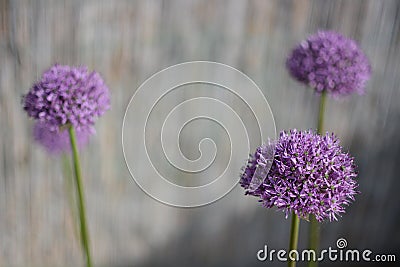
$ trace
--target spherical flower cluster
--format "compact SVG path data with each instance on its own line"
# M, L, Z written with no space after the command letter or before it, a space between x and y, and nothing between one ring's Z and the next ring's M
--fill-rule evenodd
M264 145L258 148L255 153L249 160L241 176L240 185L246 189L246 193L260 198L264 206L270 208L274 206L285 212L286 216L293 211L302 218L306 218L311 214L315 215L318 221L329 220L337 220L337 216L345 211L345 206L354 200L354 195L358 193L356 189L358 185L354 179L357 175L353 158L348 154L343 152L338 139L332 134L318 135L310 131L303 131L292 130L288 132L283 131L275 145L275 154L271 168L260 186L255 190L250 190L250 183L257 167L265 165L265 155L268 151L268 146Z
M69 133L67 129L63 129L58 131L52 131L49 126L44 123L40 122L36 122L33 129L33 134L34 140L43 146L49 153L54 154L60 154L64 152L71 152L71 146ZM81 148L89 142L89 138L92 134L92 132L86 129L81 129L76 131L77 144Z
M338 33L331 31L321 31L311 36L306 40L300 43L292 52L287 60L286 65L291 75L296 79L312 87L318 92L326 91L336 97L351 94L355 92L362 94L364 91L366 83L371 74L371 67L367 58L355 41L345 37Z
M58 65L51 66L51 68L44 72L41 78L30 90L23 98L23 107L29 116L49 126L51 130L58 131L58 128L67 125L71 125L78 130L82 129L85 130L92 127L96 119L109 109L110 105L109 90L100 76L97 72L93 72L89 73L87 67L74 67Z

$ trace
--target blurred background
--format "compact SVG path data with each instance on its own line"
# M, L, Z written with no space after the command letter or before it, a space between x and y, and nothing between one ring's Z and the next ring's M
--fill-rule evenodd
M370 249L375 253L396 254L399 261L400 235L400 180L396 171L400 163L400 89L400 1L392 0L313 1L301 0L239 1L112 1L0 0L0 7L0 243L0 266L78 266L83 264L65 192L60 158L49 155L31 140L32 123L21 108L21 97L49 66L55 63L75 65L83 64L101 73L111 91L112 107L96 124L97 133L87 148L81 152L93 256L96 266L265 266L280 266L286 263L257 262L256 253L266 245L274 249L287 248L290 222L282 213L262 208L254 198L244 196L242 188L238 186L228 195L214 204L194 209L182 209L167 206L148 197L133 181L124 162L121 145L121 130L123 115L130 98L138 87L151 75L171 65L191 60L207 60L221 62L239 69L254 80L268 100L274 115L278 131L290 128L306 129L315 128L319 98L309 89L291 79L283 65L293 45L319 29L333 29L358 41L370 60L373 72L364 96L353 96L340 100L328 99L325 127L341 137L343 146L354 156L359 167L360 194L339 221L322 225L322 247L334 246L339 236L347 239L349 248ZM299 247L306 248L308 223L302 220ZM320 266L362 266L362 263L335 263L323 262ZM396 266L386 263L369 263L368 266Z

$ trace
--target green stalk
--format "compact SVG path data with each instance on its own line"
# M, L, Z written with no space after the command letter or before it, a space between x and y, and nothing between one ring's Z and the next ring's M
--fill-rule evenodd
M298 241L299 229L300 220L298 216L293 212L292 215L291 225L290 236L289 250L288 253L293 250L297 250ZM288 258L288 267L295 267L296 265L296 261L293 261Z
M69 159L66 154L63 154L62 156L64 179L65 192L67 196L68 200L69 208L73 224L73 230L75 238L78 240L79 238L78 231L79 233L77 221L78 223L78 211L76 205L77 203L76 198L76 194L73 190L74 183L73 176Z
M317 256L318 254L320 239L320 223L316 220L315 216L311 216L310 221L309 245L309 249L316 251L315 252ZM324 118L327 95L326 91L324 90L321 94L319 107L319 111L317 129L317 133L321 135L323 134L324 129ZM316 261L309 261L308 266L309 267L316 267L318 266L318 262Z
M318 122L317 129L318 134L323 134L324 123L325 107L326 103L327 95L326 91L323 91L321 94L319 108Z
M316 220L315 216L311 216L310 222L311 222L310 226L309 241L309 249L315 251L315 254L318 255L319 246L320 238L320 223ZM316 261L312 261L312 260L308 262L308 267L316 267L318 266L318 262Z
M86 214L84 200L83 186L81 176L81 171L77 144L75 131L72 125L69 128L69 132L72 150L74 166L76 186L78 199L78 204L80 223L80 229L81 239L83 247L86 257L86 266L90 267L92 266L90 250L89 245L89 234L87 229Z

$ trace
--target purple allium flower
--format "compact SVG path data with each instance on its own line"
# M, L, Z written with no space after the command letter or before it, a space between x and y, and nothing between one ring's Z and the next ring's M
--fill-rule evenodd
M337 220L336 216L345 211L345 206L354 200L354 195L358 193L355 189L359 186L354 179L357 175L353 158L348 154L343 152L338 140L333 134L319 135L309 131L301 132L293 129L288 132L282 131L278 140L275 145L275 154L271 169L261 185L254 191L249 189L251 179L257 167L266 164L263 155L268 152L268 146L264 145L258 148L255 153L249 160L241 176L240 185L246 189L246 193L258 197L265 207L270 208L274 206L285 212L286 216L293 211L299 216L305 218L310 214L314 214L319 222L325 219Z
M364 93L365 85L371 74L371 67L367 58L354 40L347 38L340 34L332 31L320 31L315 34L308 37L308 39L300 43L292 52L287 60L286 65L291 75L296 79L312 87L318 92L326 91L336 97L351 94L355 92L360 94Z
M109 90L100 76L97 72L93 72L89 73L87 67L75 67L56 65L44 72L40 80L31 87L30 91L23 97L23 106L28 115L55 130L61 126L69 124L73 126L78 130L83 129L85 130L92 127L97 117L101 116L110 107Z
M59 154L63 152L70 152L71 150L70 136L69 135L68 129L52 130L49 126L44 123L40 122L36 122L33 128L33 134L34 140L40 144L50 153L55 154ZM89 139L93 132L86 129L76 130L77 144L81 148L88 143Z

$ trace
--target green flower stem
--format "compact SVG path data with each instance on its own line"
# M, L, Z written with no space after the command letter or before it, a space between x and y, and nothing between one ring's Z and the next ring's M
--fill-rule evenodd
M73 224L73 230L75 237L78 241L79 240L78 227L78 212L77 207L76 194L73 190L74 183L73 176L71 169L71 166L70 161L66 154L63 154L62 157L64 180L65 192L67 196L68 200L69 208Z
M315 216L311 216L310 221L309 245L309 249L314 250L317 255L318 255L319 246L320 240L320 223L316 220ZM319 111L317 129L318 134L322 135L324 130L323 131L324 125L324 118L327 95L327 94L325 90L321 93L319 108ZM311 261L308 263L308 267L316 267L318 266L318 262L316 261Z
M317 129L318 134L322 135L324 130L323 131L324 125L325 105L326 105L327 94L326 91L323 91L321 94L319 108L318 122Z
M311 216L310 223L309 243L309 249L315 251L316 255L318 255L319 246L320 238L320 223L316 220L315 216ZM308 263L308 267L316 267L318 266L318 262L316 261L309 261Z
M289 250L288 253L293 250L297 250L298 241L299 229L300 220L298 216L293 212L292 215L291 225L290 236ZM293 261L288 258L288 266L291 267L295 267L296 265L296 261Z
M78 203L80 223L80 231L82 244L86 255L86 267L92 267L91 257L89 245L89 234L87 229L86 214L84 201L83 186L81 176L81 171L77 144L75 131L72 125L69 128L69 132L72 149L73 158L75 175L76 187L77 191Z

